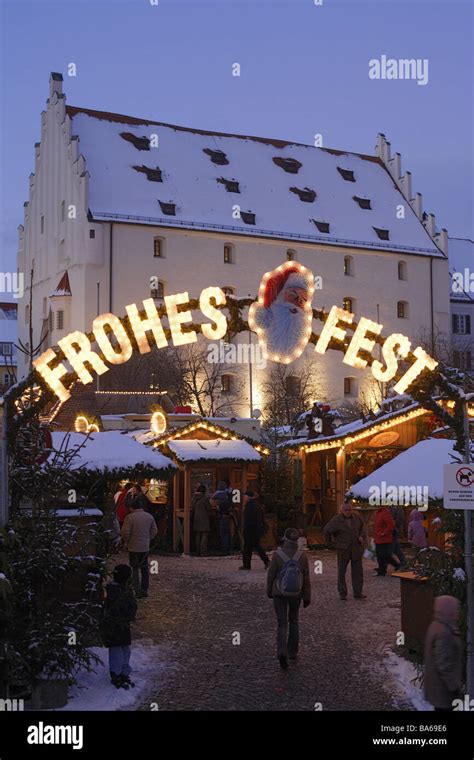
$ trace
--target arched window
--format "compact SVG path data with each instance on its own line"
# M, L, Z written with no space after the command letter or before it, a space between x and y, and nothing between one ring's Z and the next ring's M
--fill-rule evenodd
M224 263L230 264L235 263L235 258L234 247L230 244L225 244L223 249Z
M165 291L165 283L160 280L154 282L150 288L150 292L151 298L160 300L164 299Z
M401 280L407 280L407 265L405 261L399 261L398 264L398 279Z
M354 276L354 260L352 256L345 256L344 259L344 275L347 276Z
M154 245L153 254L155 258L165 258L165 249L164 242L163 238L159 237L154 237Z
M398 301L397 306L397 314L398 318L403 319L407 319L409 316L409 304L405 301Z
M343 300L343 309L349 312L353 313L355 310L355 300L351 297L344 297Z

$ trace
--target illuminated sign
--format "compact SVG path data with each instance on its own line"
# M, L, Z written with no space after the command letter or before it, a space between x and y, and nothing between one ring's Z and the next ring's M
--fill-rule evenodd
M260 286L258 300L251 305L249 311L249 326L256 333L267 357L273 361L288 364L300 357L311 338L313 313L311 303L314 291L314 275L298 262L290 261L263 276ZM344 350L343 363L362 370L368 366L371 352L377 343L381 345L382 361L374 358L369 365L374 379L386 383L396 376L400 362L408 358L411 350L411 341L403 334L393 333L384 340L380 338L384 326L364 317L354 326L354 313L333 305L316 342L314 352L324 355L331 343L340 343ZM133 352L133 344L121 320L113 314L107 313L95 318L92 326L93 334L90 339L84 332L74 331L57 342L60 350L79 380L85 385L93 381L92 371L97 375L103 375L113 365L119 365L129 360ZM164 326L153 299L143 300L142 314L135 303L125 306L131 333L140 354L150 353L154 344L159 349L169 345ZM169 334L173 345L177 347L197 342L197 332L192 317L188 291L164 297ZM220 287L212 286L201 291L199 302L200 312L210 321L199 325L202 335L209 340L218 340L224 337L228 328L227 318L219 307L226 305L226 296ZM33 361L34 367L61 401L65 401L72 395L62 380L71 372L51 347ZM411 352L415 360L394 385L395 392L404 394L424 370L433 371L438 363L419 346ZM347 345L347 332L350 328L353 333ZM164 423L157 419L157 428ZM152 334L155 343L149 342ZM95 343L99 350L92 349Z

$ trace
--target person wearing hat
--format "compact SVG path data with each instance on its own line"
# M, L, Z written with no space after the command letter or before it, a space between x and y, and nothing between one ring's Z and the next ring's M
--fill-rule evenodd
M256 551L264 563L265 567L269 566L270 562L267 555L261 546L260 541L265 531L263 512L261 508L257 503L255 492L248 490L244 493L243 504L244 508L243 513L243 563L239 570L251 570L251 559L253 551Z
M352 505L350 501L344 501L338 514L331 518L322 531L328 546L334 546L337 551L338 576L337 583L340 600L347 600L346 572L349 562L351 566L351 576L354 599L365 599L366 597L363 593L363 567L362 560L366 539L366 530L361 517L352 510Z
M267 595L273 602L277 620L277 655L282 669L288 669L288 659L295 660L299 649L299 611L302 600L305 608L311 603L311 586L307 554L298 547L299 530L290 528L285 531L283 545L274 552L267 574Z
M130 623L135 619L137 604L130 583L132 573L130 566L123 564L117 564L113 572L113 579L106 587L106 594L101 625L101 630L104 646L109 649L109 668L111 683L117 688L129 688L134 685L130 678L131 669L130 665L131 647L131 628Z

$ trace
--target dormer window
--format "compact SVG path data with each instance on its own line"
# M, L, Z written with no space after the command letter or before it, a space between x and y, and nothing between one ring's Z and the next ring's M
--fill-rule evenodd
M239 184L240 183L234 180L230 180L223 178L219 178L218 177L217 182L224 185L227 192L236 193L240 193Z
M354 172L352 170L348 170L337 166L337 170L343 178L344 180L352 182L355 182Z
M373 228L377 235L379 239L384 240L389 240L389 230L380 228L373 227Z
M152 168L143 165L139 166L132 166L138 172L144 173L149 181L158 182L162 182L162 173L159 167Z
M203 152L208 155L213 163L219 165L225 165L229 164L229 162L226 155L223 151L206 148L207 149L203 149Z
M150 141L148 137L144 136L138 136L132 133L127 132L123 132L119 134L123 139L133 144L136 149L141 150L150 150Z
M289 191L299 196L301 201L311 203L315 201L316 197L316 192L310 188L306 187L302 189L295 187L291 187Z
M163 214L166 215L171 216L175 216L176 212L176 208L174 203L158 201L161 208Z
M329 232L329 223L312 219L311 221L314 223L317 228L321 233L328 234Z
M299 161L293 158L279 157L273 157L273 162L278 166L288 173L293 174L297 174L302 165Z
M255 225L255 213L241 211L240 213L241 217L245 224L251 225Z
M353 195L353 199L356 203L357 202L360 207L361 208L370 210L371 208L371 203L370 199L368 199Z

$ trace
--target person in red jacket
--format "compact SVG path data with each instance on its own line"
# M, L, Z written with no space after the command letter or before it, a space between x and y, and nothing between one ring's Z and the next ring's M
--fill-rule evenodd
M126 516L128 515L131 510L130 506L126 502L126 497L133 485L132 483L127 483L123 488L116 492L114 496L114 500L116 508L116 513L119 524L121 529Z
M374 539L378 564L378 568L376 574L379 576L386 576L388 564L392 564L397 571L401 564L395 559L392 553L393 549L393 539L395 528L395 522L388 506L382 505L377 510L375 514L374 525Z

